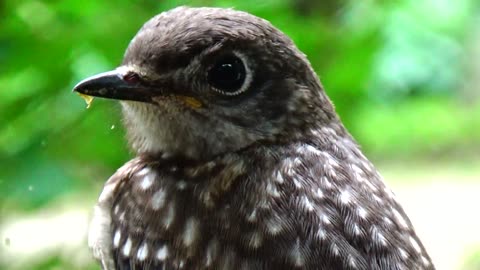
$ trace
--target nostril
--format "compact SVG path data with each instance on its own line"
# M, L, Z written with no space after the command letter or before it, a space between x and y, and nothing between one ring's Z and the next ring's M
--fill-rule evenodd
M123 76L123 80L128 83L136 83L140 82L140 76L136 73L132 72L128 72Z

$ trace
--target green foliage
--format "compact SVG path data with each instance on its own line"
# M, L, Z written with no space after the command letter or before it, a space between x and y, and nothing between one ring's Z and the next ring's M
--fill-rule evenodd
M475 248L477 249L472 249L472 251L466 259L464 264L461 269L464 270L469 270L480 269L480 248L478 247Z

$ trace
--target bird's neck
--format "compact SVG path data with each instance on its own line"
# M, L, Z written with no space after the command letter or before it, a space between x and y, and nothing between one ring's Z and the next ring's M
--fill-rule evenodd
M158 228L157 235L160 239L174 239L166 244L188 254L195 254L206 248L210 239L216 239L223 247L227 247L232 243L246 243L246 249L266 252L275 251L279 243L289 244L296 240L292 231L302 230L303 226L292 228L289 224L294 223L292 213L310 213L315 206L314 202L326 199L331 202L335 202L333 190L346 183L341 179L338 183L331 180L333 176L344 176L347 166L354 166L359 177L367 173L371 174L373 188L380 189L381 185L367 163L356 157L357 148L352 141L344 142L349 139L338 135L330 141L320 139L334 130L320 129L311 133L317 136L287 144L263 144L220 156L208 161L191 161L176 159L161 159L146 155L139 156L123 166L107 183L99 203L106 209L111 209L112 219L116 225L112 228L112 232L130 230L137 228ZM238 231L242 233L233 235L215 232ZM136 220L141 224L125 225L129 220ZM316 198L307 196L314 189ZM362 185L361 181L354 181L354 185ZM242 238L242 234L248 236L248 241Z
M231 191L247 172L251 172L259 168L266 172L284 162L280 157L287 157L311 151L322 153L335 159L353 159L369 162L361 152L356 143L343 126L338 125L314 128L306 132L307 136L292 140L288 143L267 141L255 143L237 151L218 155L208 159L194 159L178 156L162 155L162 153L143 153L138 155L137 159L144 167L148 167L162 174L173 176L162 179L164 184L179 187L190 185L203 192L201 200L207 205L213 205L216 197L220 198L227 193ZM182 179L179 184L178 178Z

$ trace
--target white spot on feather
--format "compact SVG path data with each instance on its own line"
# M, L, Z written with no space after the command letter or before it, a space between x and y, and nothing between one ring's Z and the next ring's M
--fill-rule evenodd
M409 239L412 246L415 250L417 253L421 253L422 251L420 246L418 242L411 236L410 235Z
M337 134L334 129L333 129L330 127L322 127L321 129L321 133L322 132L329 135L335 135Z
M263 198L259 198L261 199L259 200L257 205L262 209L266 209L270 210L270 201L265 197L261 197Z
M164 189L160 188L159 190L155 192L151 198L151 206L153 210L157 210L163 207L165 203L166 195L166 193Z
M385 186L384 191L387 195L389 198L395 199L395 194L391 191L393 190L390 190L387 186L386 188Z
M358 207L357 209L357 213L362 219L366 219L368 214L367 210L366 210L362 207Z
M357 264L355 258L351 255L349 253L348 258L348 263L353 269L357 269Z
M298 189L302 188L302 186L300 182L295 178L293 178L293 182L296 188Z
M161 261L163 261L168 257L168 253L169 253L167 245L164 245L160 248L159 248L156 254L156 258Z
M195 218L191 217L191 219L190 217L186 223L185 228L185 229L183 233L183 244L188 247L189 246L193 244L198 234L198 222Z
M176 184L177 189L180 190L185 190L187 186L187 182L186 182L183 180L179 180Z
M377 201L380 205L381 204L383 203L383 199L382 199L378 196L376 194L372 194L372 196L376 202Z
M121 231L118 229L117 229L114 235L113 242L114 247L117 248L119 247L119 245L121 237Z
M337 245L338 244L333 243L331 246L332 253L336 256L339 256L340 254L339 249Z
M324 213L323 213L321 214L320 215L320 219L326 224L330 224L331 222L329 217L328 214Z
M332 168L333 171L334 167L338 167L339 165L339 164L334 157L330 154L326 152L324 152L324 155L326 159L326 162L330 168L331 170Z
M268 182L266 188L267 193L274 197L280 197L280 194L277 188L274 184L269 181Z
M145 260L147 258L149 250L148 251L148 246L146 242L144 242L140 247L138 250L137 254L137 258L141 261Z
M409 226L406 220L405 219L400 213L397 209L393 208L392 209L392 213L394 214L395 218L403 228L409 228Z
M331 160L327 158L326 161L327 159L326 163L323 164L325 172L330 178L335 179L337 178L337 174L336 171L332 165L332 163L328 161Z
M356 164L351 164L351 168L354 174L355 179L359 182L364 182L368 179L365 179L363 170L359 168Z
M323 228L319 228L316 233L315 235L321 240L325 240L326 238L327 233L325 229Z
M301 249L300 240L301 239L297 238L295 243L291 250L290 251L290 255L291 259L296 267L300 267L304 266L305 262L304 254L303 256Z
M119 218L119 220L123 222L125 219L125 214L126 214L124 210L120 215Z
M318 188L315 193L314 193L317 198L323 198L324 196L324 195L323 191L319 188Z
M333 187L332 183L329 181L327 177L323 176L321 179L322 184L323 182L324 187L328 188L329 189Z
M249 245L253 248L255 249L261 246L263 239L262 240L262 235L258 232L252 232L249 239Z
M349 190L343 190L340 194L340 201L344 204L349 204L351 201L352 196Z
M398 250L400 254L400 256L404 259L408 259L409 255L408 254L404 249L400 248L398 248Z
M167 211L163 219L163 225L168 229L173 222L175 217L175 205L173 201L171 201L168 206L166 211Z
M114 215L118 215L120 208L118 204L116 206L115 204L114 211Z
M143 177L150 173L151 171L149 167L144 167L144 168L137 172L136 175L140 177Z
M297 157L293 158L289 158L285 160L284 159L283 165L285 173L290 176L294 176L295 174L294 168L301 164L301 159Z
M284 161L284 169L286 174L290 176L293 176L294 175L293 166L294 163L292 159L290 158Z
M385 237L381 231L375 226L372 226L371 230L372 234L373 241L377 242L381 245L383 246L387 246L387 241Z
M355 175L358 175L363 174L363 170L362 170L355 164L351 164L351 168Z
M317 156L322 155L322 151L319 150L314 147L314 146L307 144L308 145L304 145L300 148L300 152L302 153L315 155Z
M122 251L123 255L127 257L130 255L131 250L132 246L132 242L129 236L127 239L127 240L124 245Z
M389 217L385 216L384 217L383 219L386 225L392 225L393 223L393 222Z
M430 264L430 263L426 257L422 256L421 257L422 261L425 266L429 266Z
M140 185L141 189L145 190L149 188L153 183L156 176L155 175L153 172L151 172L146 175L145 175L141 181Z
M361 235L361 230L358 224L356 223L354 223L352 227L354 235L359 236Z
M370 189L371 191L376 192L377 190L377 188L369 181L365 181L365 182Z
M284 183L284 179L280 171L277 171L275 175L274 179L277 183L282 184Z
M302 201L306 210L311 211L315 210L313 205L310 201L307 196L303 196L302 199Z
M268 220L267 220L266 224L268 232L272 235L276 235L282 231L283 229L281 218L273 218Z
M211 266L213 262L217 256L219 245L218 241L215 239L214 239L209 242L206 252L206 265L207 267Z
M250 214L249 216L248 214L247 220L250 222L255 222L257 219L257 208L254 208Z

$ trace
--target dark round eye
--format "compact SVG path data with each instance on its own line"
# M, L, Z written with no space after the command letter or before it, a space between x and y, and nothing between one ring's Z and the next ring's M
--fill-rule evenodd
M238 57L234 55L227 55L218 59L211 69L209 70L208 77L208 81L211 86L221 93L227 95L235 95L241 93L247 87L243 87L247 76L246 72L246 68L242 60Z

